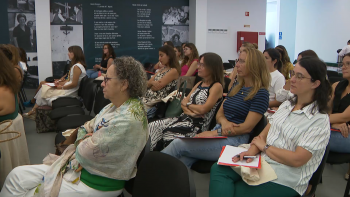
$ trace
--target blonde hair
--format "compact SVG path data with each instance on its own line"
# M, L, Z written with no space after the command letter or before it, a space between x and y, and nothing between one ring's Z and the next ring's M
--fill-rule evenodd
M242 51L247 54L245 62L246 72L247 70L250 74L252 79L252 86L251 90L248 95L244 98L245 101L248 100L252 99L261 88L268 90L270 83L271 78L270 73L267 67L265 58L264 57L263 53L258 50L254 48L247 48ZM244 78L238 76L238 82L239 82L232 90L229 95L229 96L233 96L237 94L242 87L244 87L245 83Z

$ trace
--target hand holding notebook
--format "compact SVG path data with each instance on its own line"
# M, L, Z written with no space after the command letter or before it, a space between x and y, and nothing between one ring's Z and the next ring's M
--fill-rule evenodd
M261 158L260 154L257 155L255 159L254 158L250 158L254 160L252 161L248 163L247 160L237 161L238 162L233 162L232 158L248 150L246 148L230 146L231 145L228 145L224 147L221 153L221 155L218 161L218 165L235 166L241 166L260 169L261 167Z

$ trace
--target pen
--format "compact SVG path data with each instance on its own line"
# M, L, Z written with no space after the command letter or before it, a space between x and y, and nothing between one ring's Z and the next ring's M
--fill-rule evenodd
M250 159L248 158L254 159L257 157L255 156L244 156L243 159ZM240 158L240 155L235 155L237 156L233 156L236 157Z

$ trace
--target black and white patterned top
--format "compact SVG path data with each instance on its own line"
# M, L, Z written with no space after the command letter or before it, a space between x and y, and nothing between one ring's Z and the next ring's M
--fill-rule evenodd
M196 89L190 96L190 99L189 99L192 104L200 105L204 105L206 102L209 96L209 92L210 88L216 83L211 84L209 87L202 87L202 83L204 82L201 82ZM204 115L203 122L202 126L201 131L206 131L208 130L212 119L218 106L221 102L222 100L222 96L215 104L211 110Z
M173 80L173 81L169 83L164 87L161 90L155 91L148 89L145 95L142 100L145 104L153 102L158 100L158 101L166 97L171 93L170 90L177 85L177 80ZM158 81L164 77L171 69L166 70L168 71L162 72L162 71L168 68L163 68L163 69L159 71L156 75L154 79L154 81Z

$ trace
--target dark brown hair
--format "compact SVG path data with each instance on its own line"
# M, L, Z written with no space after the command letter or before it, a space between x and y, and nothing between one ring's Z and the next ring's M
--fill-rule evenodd
M279 45L274 48L277 49L281 54L281 60L283 64L284 65L289 62L290 63L291 63L288 53L286 49L283 45Z
M79 46L73 45L75 46L70 46L68 49L68 51L74 54L74 56L72 60L71 61L71 67L77 63L83 64L84 68L86 68L85 57L81 47Z
M20 88L20 83L17 79L17 77L15 73L15 71L11 63L2 51L1 49L0 52L0 87L5 86L11 89L14 94L17 94Z
M6 58L7 56L7 58L10 62L12 59L12 53L9 48L10 47L8 47L4 44L0 44L0 49L4 54Z
M176 46L174 49L176 48L179 53L180 51L180 58L182 61L183 57L183 50L181 46Z
M19 50L20 61L21 61L27 64L27 55L24 49L22 48L18 48Z
M318 58L318 55L312 50L305 50L301 52L297 55L299 56L300 55L303 57L314 57Z
M172 41L165 41L163 44L164 47L165 43L173 48L174 48L174 45Z
M18 65L20 60L19 51L14 45L8 44L6 45L11 52L12 53L12 57L11 61L13 65Z
M177 73L181 74L181 70L175 53L174 48L168 45L164 45L166 46L163 46L159 48L159 52L162 52L166 54L169 58L169 63L168 63L170 68L174 68L179 72Z
M209 52L210 53L205 53L200 56L199 59L200 61L203 57L204 67L209 70L211 74L211 78L213 81L214 82L219 82L223 87L224 85L224 75L223 64L222 59L218 54Z
M188 43L184 46L190 48L192 51L191 55L189 56L191 57L184 56L184 59L181 64L181 67L185 65L186 63L191 64L191 63L194 59L198 59L199 57L198 51L196 47L193 43ZM190 65L187 66L190 67Z
M107 59L111 57L114 59L116 58L116 55L113 48L111 44L107 43L103 45L103 49L106 45L108 48L108 53L107 55L103 53L102 55L102 59L103 61L106 57Z

